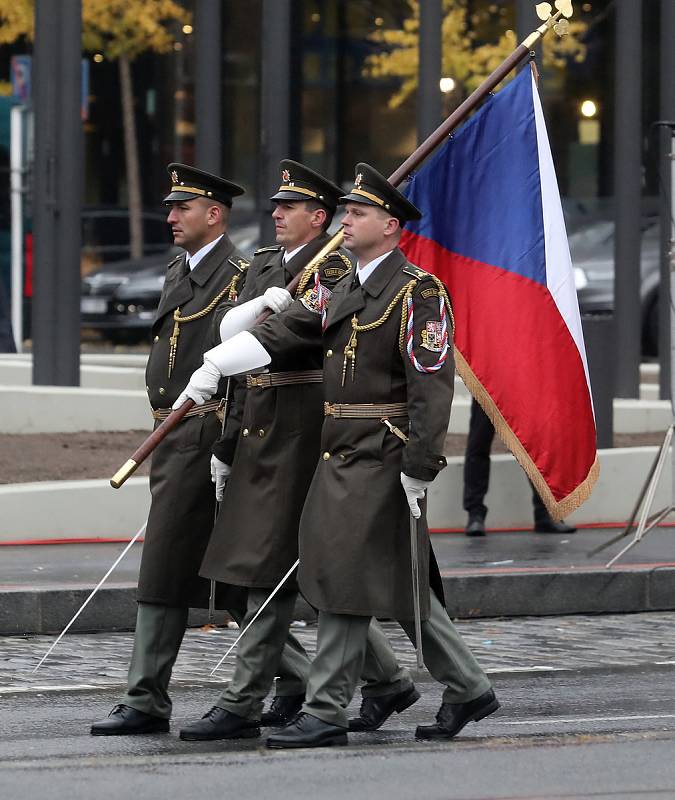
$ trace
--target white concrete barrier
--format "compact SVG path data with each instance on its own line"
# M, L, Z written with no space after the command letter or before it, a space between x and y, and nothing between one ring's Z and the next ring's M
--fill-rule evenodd
M150 499L147 477L132 478L119 490L113 490L106 480L47 482L0 486L0 541L37 538L81 538L134 535L147 515ZM601 473L591 498L569 519L577 523L622 522L628 518L656 452L656 447L600 450ZM490 486L486 501L489 511L487 522L489 527L527 528L532 526L532 507L531 490L523 471L510 455L498 455L493 458ZM453 457L431 486L429 501L429 521L432 528L463 528L467 518L462 506L462 457ZM668 460L655 500L655 510L670 503L671 468Z
M80 378L81 388L96 388L134 390L145 390L145 372L143 368L134 367L105 366L93 364L81 364L80 371ZM32 386L32 362L28 360L7 361L0 358L0 386Z
M622 522L628 518L657 451L657 447L639 447L600 450L600 476L591 496L569 519L577 523ZM531 527L533 518L531 489L524 472L511 455L496 455L491 458L490 488L485 502L489 510L487 521L488 527ZM462 528L466 522L466 512L462 509L463 461L461 457L448 458L448 467L442 471L431 486L429 500L429 523L431 528ZM654 500L655 511L670 503L671 467L669 458Z
M0 486L0 541L12 541L32 539L79 538L102 537L132 537L147 518L150 502L150 496L147 477L131 477L120 490L113 490L108 480L68 481L17 484Z
M26 433L94 431L151 430L152 422L146 391L91 389L64 387L34 386L30 387L12 386L0 386L0 433Z

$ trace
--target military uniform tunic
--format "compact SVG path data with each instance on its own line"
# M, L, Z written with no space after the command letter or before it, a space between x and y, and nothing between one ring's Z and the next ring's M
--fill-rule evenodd
M142 556L137 597L140 602L177 606L207 607L209 595L209 584L197 574L213 525L216 504L209 468L212 445L221 433L221 423L215 412L185 418L158 446L153 453L150 474L151 505ZM190 273L185 254L174 260L169 266L156 317L152 327L153 343L146 369L146 384L152 409L169 409L187 383L193 371L202 364L203 353L217 343L213 339L213 309L193 320L180 325L173 368L169 376L170 339L174 330L174 311L179 310L182 317L202 312L225 290L225 298L234 278L236 290L243 285L248 262L225 235ZM244 610L246 595L219 586L217 594L218 607ZM222 381L217 396L222 396L226 383Z
M218 519L202 565L202 575L235 585L253 588L274 588L297 558L299 520L318 456L323 416L321 383L302 383L279 386L246 388L240 384L223 439L214 448L215 455L233 467L226 487L223 502L227 510L227 521ZM270 286L285 286L329 240L325 233L309 243L284 265L282 248L266 248L254 257L241 301L260 295ZM274 353L267 370L274 375L311 370L320 372L323 363L320 342L314 334L312 346ZM334 253L320 267L322 285L329 287L348 272L350 265L348 259ZM304 294L311 294L314 281L312 277ZM293 579L287 581L287 589L295 586Z
M300 524L299 545L300 558L299 587L306 599L319 610L340 614L361 615L408 620L413 619L410 550L409 510L399 473L430 481L446 463L442 454L453 394L454 370L451 344L444 365L433 374L417 371L405 350L405 331L402 327L402 296L395 300L408 284L412 284L414 354L420 364L430 367L440 359L434 343L441 326L438 285L431 276L408 263L398 248L380 263L362 287L354 288L345 279L336 286L329 301L324 334L324 398L328 403L353 404L407 403L407 415L388 418L410 438L406 445L378 419L325 418L321 436L321 454L309 490ZM307 331L319 321L295 302L286 312L256 328L254 334L271 354L291 350L310 335ZM423 514L418 524L422 618L429 617L429 570L430 546L423 502ZM360 326L374 323L374 328L358 333L353 378L351 360L344 364L344 350L351 336L354 315ZM447 330L450 341L452 328L448 317ZM391 305L389 316L378 324Z

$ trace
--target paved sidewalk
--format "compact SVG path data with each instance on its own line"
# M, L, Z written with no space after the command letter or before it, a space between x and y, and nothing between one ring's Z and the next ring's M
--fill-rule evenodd
M532 671L573 670L675 663L675 612L624 615L548 617L528 617L517 619L458 621L457 627L484 667L493 674ZM55 638L46 636L0 637L0 695L24 692L124 686L133 638L130 633L67 635L36 674L31 672ZM213 679L208 674L237 636L238 630L218 628L210 631L195 629L188 631L173 674L174 683L188 685L220 684L231 676L234 660L232 654ZM401 664L414 668L414 652L408 639L395 622L383 624ZM295 625L293 631L312 655L315 649L316 625Z
M589 559L588 552L617 534L617 530L585 529L571 535L536 534L532 532L491 532L484 538L469 538L460 533L433 534L432 540L442 574L449 613L461 618L602 613L628 613L675 610L675 528L667 527L652 532L609 571L604 564L629 541L630 537ZM0 634L53 633L62 629L124 548L124 543L81 543L0 547L2 562L0 585ZM72 632L127 630L134 626L136 613L135 590L142 545L138 544L133 547L102 590L77 621ZM311 621L314 615L306 605L298 608L299 618ZM206 621L205 612L194 612L191 617L193 625Z

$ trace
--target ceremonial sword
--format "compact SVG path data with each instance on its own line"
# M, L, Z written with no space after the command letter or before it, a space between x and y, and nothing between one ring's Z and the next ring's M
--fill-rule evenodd
M36 672L56 647L75 621L93 598L132 546L144 532L147 526L147 519L146 521L127 545L98 584L92 591L78 610L65 627L33 670L32 675Z

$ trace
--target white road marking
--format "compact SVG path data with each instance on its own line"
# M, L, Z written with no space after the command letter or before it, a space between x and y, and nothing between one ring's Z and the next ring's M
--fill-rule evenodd
M579 717L557 718L548 718L512 721L499 719L493 721L501 724L514 726L531 725L570 724L596 722L614 722L634 720L644 720L675 719L675 714L660 714L656 715L628 715L616 716L594 717L585 718Z

